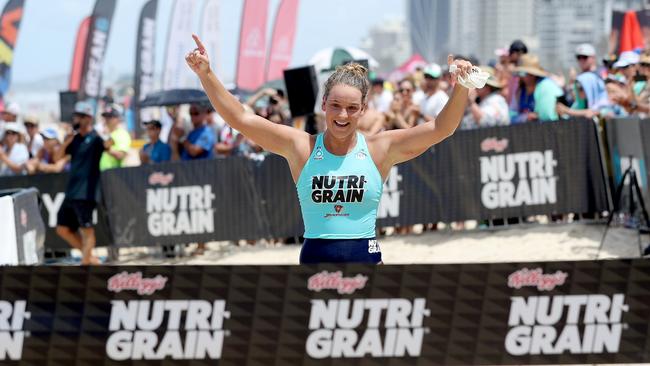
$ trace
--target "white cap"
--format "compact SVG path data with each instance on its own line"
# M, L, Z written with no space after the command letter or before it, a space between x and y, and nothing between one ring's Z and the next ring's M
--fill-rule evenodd
M595 56L596 54L595 48L590 44L586 43L585 43L578 45L576 49L575 54L579 56Z
M18 116L20 113L20 107L18 103L14 102L11 102L7 104L4 109L3 112L15 115L16 116Z
M621 54L618 60L613 64L613 68L622 68L639 63L640 57L636 52L632 51L626 51L622 53Z
M22 131L18 123L14 122L8 122L4 124L4 127L5 131L11 131L15 132L19 134L22 134Z

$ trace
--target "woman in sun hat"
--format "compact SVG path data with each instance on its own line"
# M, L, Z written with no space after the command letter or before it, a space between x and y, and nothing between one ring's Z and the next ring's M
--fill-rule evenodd
M561 88L549 77L549 73L542 68L537 57L529 54L525 54L520 56L520 64L515 70L520 78L520 86L513 98L510 106L512 123L519 123L534 120L548 121L559 120L557 109L557 99L564 94Z

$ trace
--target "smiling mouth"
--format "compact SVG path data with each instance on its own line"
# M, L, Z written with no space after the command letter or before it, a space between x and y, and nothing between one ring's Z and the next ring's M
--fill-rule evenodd
M341 127L345 127L349 125L349 122L341 122L334 120L334 124L337 126Z

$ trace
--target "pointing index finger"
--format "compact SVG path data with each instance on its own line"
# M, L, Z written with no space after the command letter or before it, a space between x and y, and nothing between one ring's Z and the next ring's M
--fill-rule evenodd
M205 48L198 36L196 34L192 34L192 36L197 46L197 47L201 53L202 54L206 53L205 52Z

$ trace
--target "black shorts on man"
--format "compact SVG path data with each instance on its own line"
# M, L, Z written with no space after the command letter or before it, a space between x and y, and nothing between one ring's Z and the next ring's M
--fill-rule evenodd
M94 200L64 200L64 201L57 215L57 225L59 225L67 227L74 231L81 227L84 228L89 228L93 226L93 212L97 205Z

